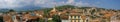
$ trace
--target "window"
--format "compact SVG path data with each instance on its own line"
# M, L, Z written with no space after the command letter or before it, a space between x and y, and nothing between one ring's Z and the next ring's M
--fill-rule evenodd
M76 19L76 16L74 16L74 19Z
M78 16L78 19L80 19L80 16Z

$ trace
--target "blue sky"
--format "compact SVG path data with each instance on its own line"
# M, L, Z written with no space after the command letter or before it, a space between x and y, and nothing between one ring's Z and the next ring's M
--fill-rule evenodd
M0 8L23 8L27 6L34 6L34 8L37 7L54 7L55 5L60 6L60 5L64 5L68 4L78 6L92 6L104 8L111 9L120 9L119 6L120 8L120 0L0 0Z

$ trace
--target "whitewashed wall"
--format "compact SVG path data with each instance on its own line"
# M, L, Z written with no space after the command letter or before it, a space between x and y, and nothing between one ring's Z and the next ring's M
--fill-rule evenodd
M71 22L68 20L62 20L62 22Z

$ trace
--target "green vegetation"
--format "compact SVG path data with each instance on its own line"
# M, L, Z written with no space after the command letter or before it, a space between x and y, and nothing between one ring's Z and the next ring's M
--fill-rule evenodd
M0 17L0 22L3 22L3 17Z
M39 21L37 22L45 22L45 20L43 19L39 19Z
M12 9L10 9L9 12L16 12Z
M47 21L50 22L54 22L56 21L50 20Z
M55 22L61 22L61 19L59 15L55 15L51 18L54 18L52 20Z
M79 9L83 9L83 10L87 11L87 9L91 9L93 7L79 7L71 5L64 5L62 6L56 6L55 8L59 11L63 11L67 9L75 9L75 8ZM91 15L89 17L93 19L99 18L105 14L99 14L100 16L94 14L94 13L99 12L101 11L99 10L107 10L103 8L97 8L95 9L90 11ZM45 8L40 10L44 11L44 16L43 14L44 18L48 18L48 17L50 13L50 11L54 8ZM59 15L55 15L51 18L54 18L52 20L48 20L48 22L61 22L61 19ZM11 9L10 10L6 12L2 12L4 13L13 12L17 12L15 10ZM39 19L39 22L45 22L45 19ZM33 12L30 10L26 11L20 11L23 12ZM3 21L2 17L0 17L0 22ZM67 12L66 15L69 15L69 12ZM105 20L101 20L104 22L105 22ZM119 11L120 11L120 10L119 9ZM119 18L120 20L120 17Z
M60 9L65 9L70 8L75 9L73 8L77 6L69 5L64 5L62 6L58 6L55 8L59 10Z

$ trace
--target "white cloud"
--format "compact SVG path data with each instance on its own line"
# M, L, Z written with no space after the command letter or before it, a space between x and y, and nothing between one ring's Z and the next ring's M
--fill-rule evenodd
M74 0L68 0L67 4L68 3L70 3L71 4L75 2Z
M32 5L40 7L52 7L56 5L62 5L69 4L78 6L87 5L91 5L88 3L83 3L82 1L78 2L75 2L75 0L70 0L58 2L55 2L55 0L0 0L0 8L12 8L21 7L25 6ZM55 3L56 3L56 4L55 5Z
M55 0L35 0L34 5L37 6L43 6L44 7L52 5L54 2L53 1Z
M13 8L20 7L31 4L32 1L30 0L0 0L0 8Z
M15 0L0 0L1 2L0 3L0 7L3 7L1 8L6 7L9 6L7 7L12 7L16 5L15 3L14 5Z

